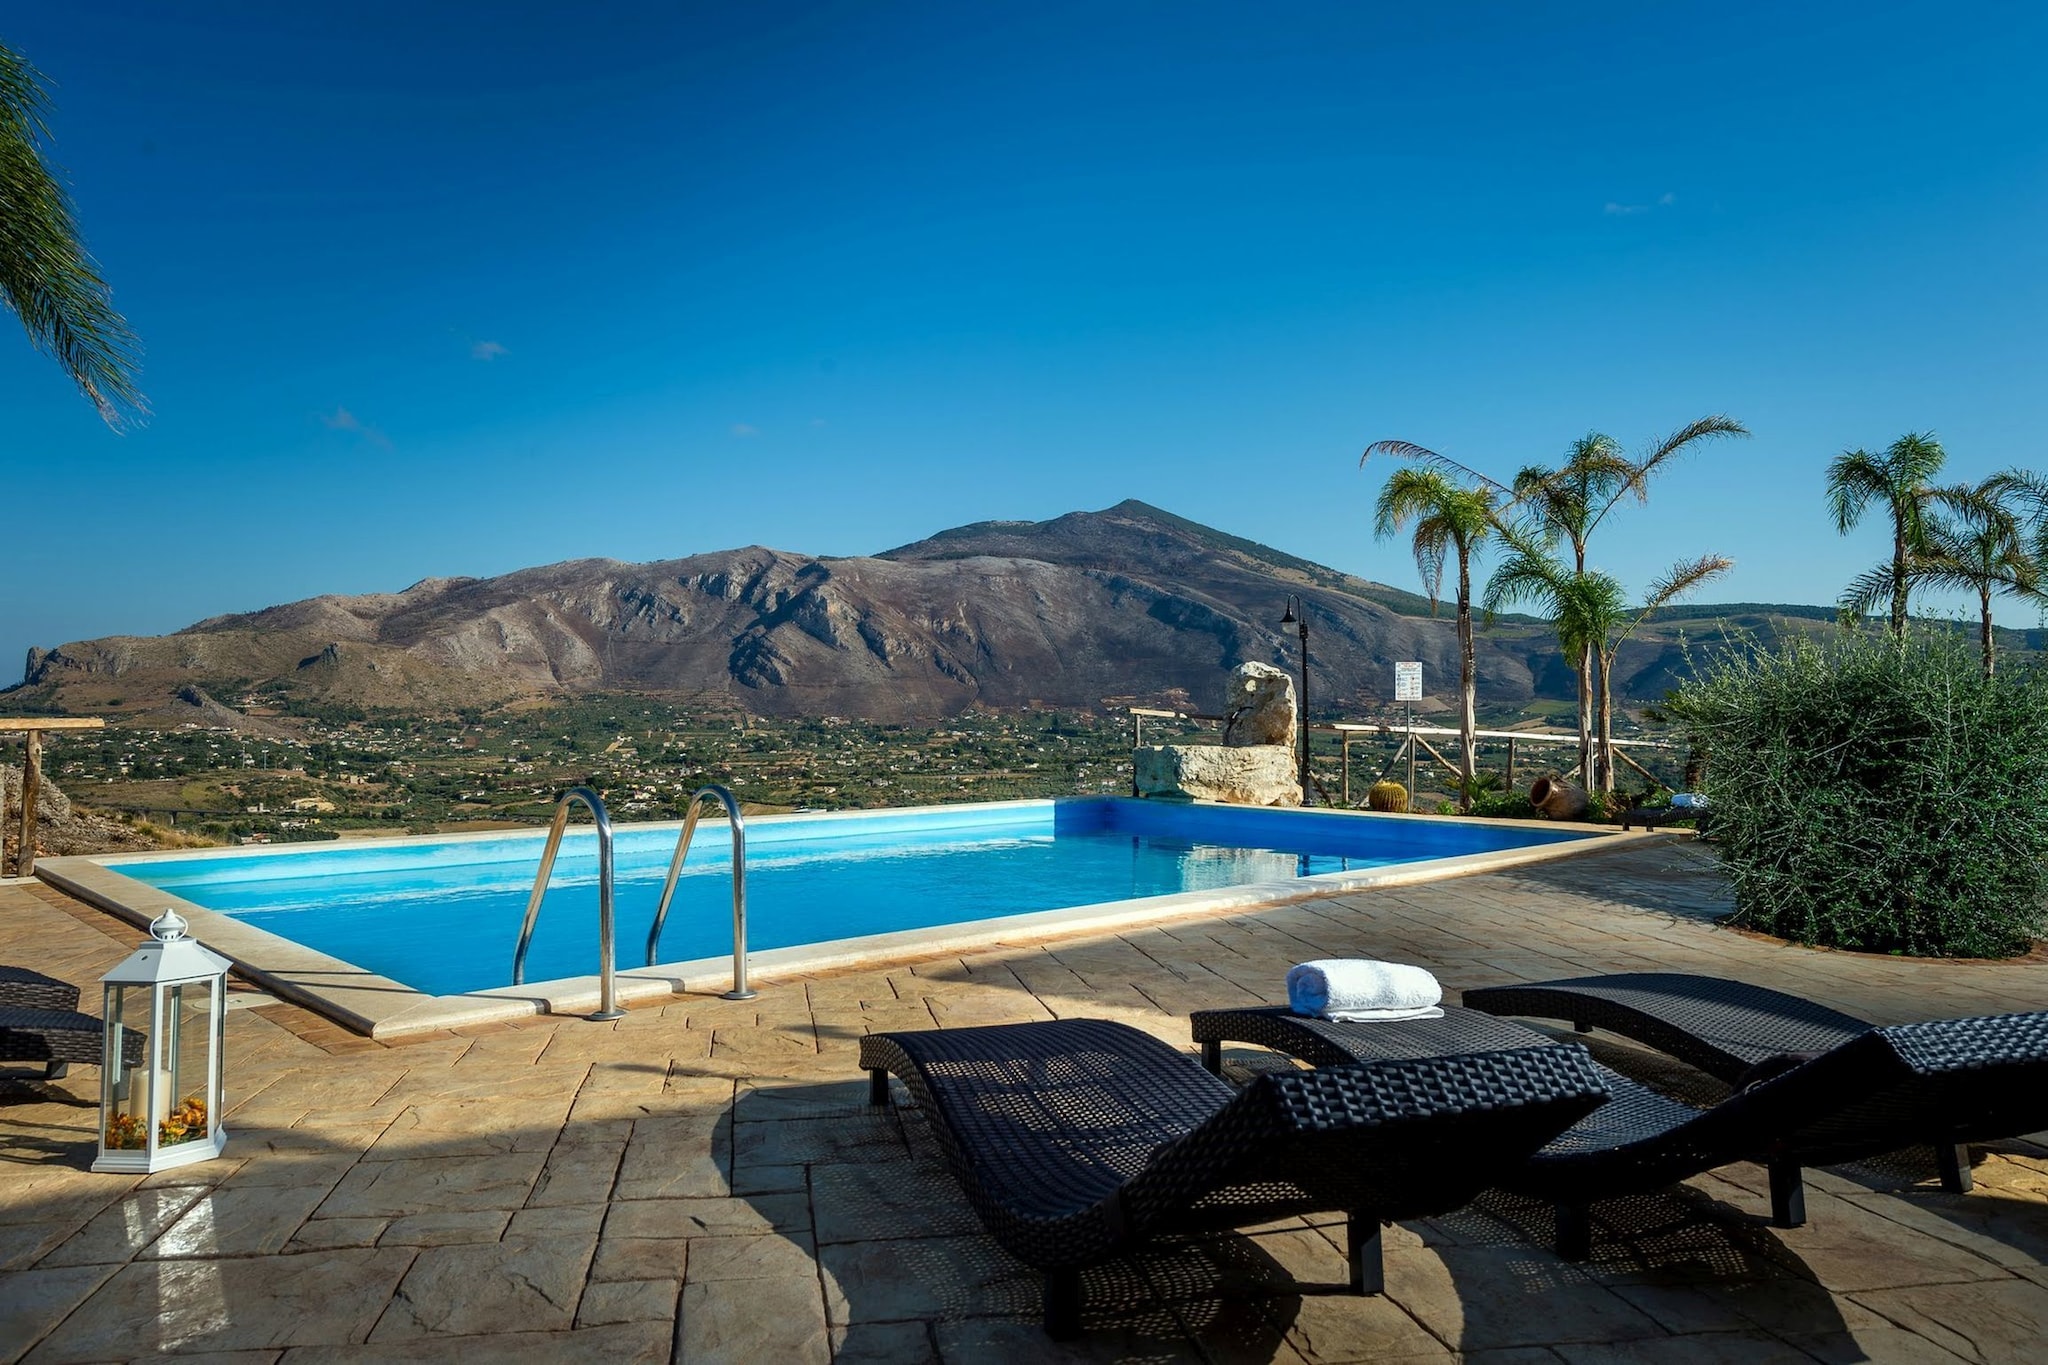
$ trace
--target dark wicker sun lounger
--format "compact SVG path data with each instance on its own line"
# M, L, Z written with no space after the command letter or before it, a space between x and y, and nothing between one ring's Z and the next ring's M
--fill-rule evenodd
M70 1010L0 1008L0 1062L39 1061L45 1063L45 1078L54 1079L64 1077L72 1061L96 1066L101 1064L104 1023L96 1017ZM145 1036L131 1029L123 1029L123 1052L128 1065L140 1065Z
M46 1010L76 1010L80 997L79 988L73 984L24 968L0 965L0 1008L12 1008Z
M1588 1208L1599 1199L1645 1193L1733 1161L1757 1161L1769 1171L1774 1222L1789 1227L1804 1223L1802 1168L1875 1156L1922 1143L1953 1153L1958 1144L2029 1133L2048 1125L2048 1012L1864 1029L1815 1057L1782 1059L1782 1066L1709 1109L1699 1111L1601 1067L1612 1099L1514 1169L1500 1171L1494 1185L1557 1204L1559 1254L1581 1260L1589 1253ZM1447 1009L1444 1019L1414 1023L1339 1024L1270 1010L1199 1011L1193 1018L1195 1038L1213 1058L1222 1041L1244 1041L1279 1050L1322 1067L1376 1061L1390 1054L1411 1055L1419 1047L1507 1047L1521 1026L1470 1010Z
M1605 1095L1584 1049L1552 1045L1262 1077L1240 1093L1162 1041L1106 1020L1063 1021L867 1036L860 1060L871 1072L873 1102L887 1104L889 1072L904 1078L981 1220L1000 1244L1045 1274L1045 1327L1056 1337L1079 1332L1082 1271L1161 1234L1237 1227L1305 1213L1342 1212L1350 1215L1351 1289L1364 1294L1380 1290L1379 1223L1447 1211L1467 1202L1502 1164L1518 1162L1601 1102Z

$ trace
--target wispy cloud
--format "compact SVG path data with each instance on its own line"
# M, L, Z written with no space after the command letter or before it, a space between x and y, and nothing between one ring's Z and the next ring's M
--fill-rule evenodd
M473 344L471 348L472 359L482 361L491 361L507 353L507 348L502 344L493 340L483 340Z
M338 406L333 412L319 414L319 421L330 430L355 433L379 448L387 450L393 448L389 436L376 426L364 423L355 413L343 406Z
M1676 202L1674 193L1666 192L1649 204L1626 204L1615 201L1608 201L1604 206L1603 212L1609 216L1632 216L1650 212L1656 209L1671 207Z
M751 438L759 436L759 428L747 423L734 423L730 429L731 435L737 438Z

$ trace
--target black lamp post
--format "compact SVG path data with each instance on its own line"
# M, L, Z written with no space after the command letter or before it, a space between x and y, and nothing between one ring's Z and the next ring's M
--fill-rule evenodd
M1284 614L1281 620L1282 625L1297 624L1300 644L1299 750L1299 772L1303 806L1314 805L1309 766L1308 691L1308 647L1309 629L1305 610L1298 595L1289 594Z

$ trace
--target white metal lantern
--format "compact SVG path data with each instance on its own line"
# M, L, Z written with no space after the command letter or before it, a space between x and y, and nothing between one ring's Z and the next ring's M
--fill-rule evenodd
M226 1135L220 1124L226 975L231 963L186 935L187 923L172 909L150 924L151 938L102 979L105 986L101 1121L95 1172L146 1173L209 1159L221 1154Z

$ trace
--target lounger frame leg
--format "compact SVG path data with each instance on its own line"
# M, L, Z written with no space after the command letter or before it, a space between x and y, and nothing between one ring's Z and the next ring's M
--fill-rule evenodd
M1349 1215L1347 1229L1347 1252L1349 1260L1351 1293L1362 1295L1381 1295L1385 1289L1382 1232L1380 1221L1369 1214L1354 1213Z
M1046 1271L1044 1277L1044 1330L1055 1340L1071 1340L1081 1335L1081 1317L1082 1297L1080 1269L1073 1267L1066 1267Z
M1768 1171L1773 1225L1783 1228L1795 1228L1803 1226L1806 1220L1802 1171L1798 1162L1790 1160L1774 1160L1768 1164Z
M1589 1034L1594 1032L1594 1027L1591 1023L1575 1020L1573 1025L1575 1033L1584 1034Z
M1939 1143L1934 1147L1943 1189L1957 1193L1967 1193L1973 1189L1974 1180L1967 1146L1962 1144Z
M890 1100L889 1073L885 1068L870 1068L869 1104L873 1106L883 1106L888 1104Z
M1591 1258L1591 1234L1589 1205L1560 1203L1555 1206L1556 1239L1557 1253L1560 1259L1570 1262L1582 1262Z
M1201 1047L1201 1055L1202 1065L1212 1074L1220 1075L1221 1065L1221 1040L1204 1041Z
M62 1079L68 1075L70 1068L70 1062L61 1060L51 1060L46 1064L44 1078L50 1080Z

